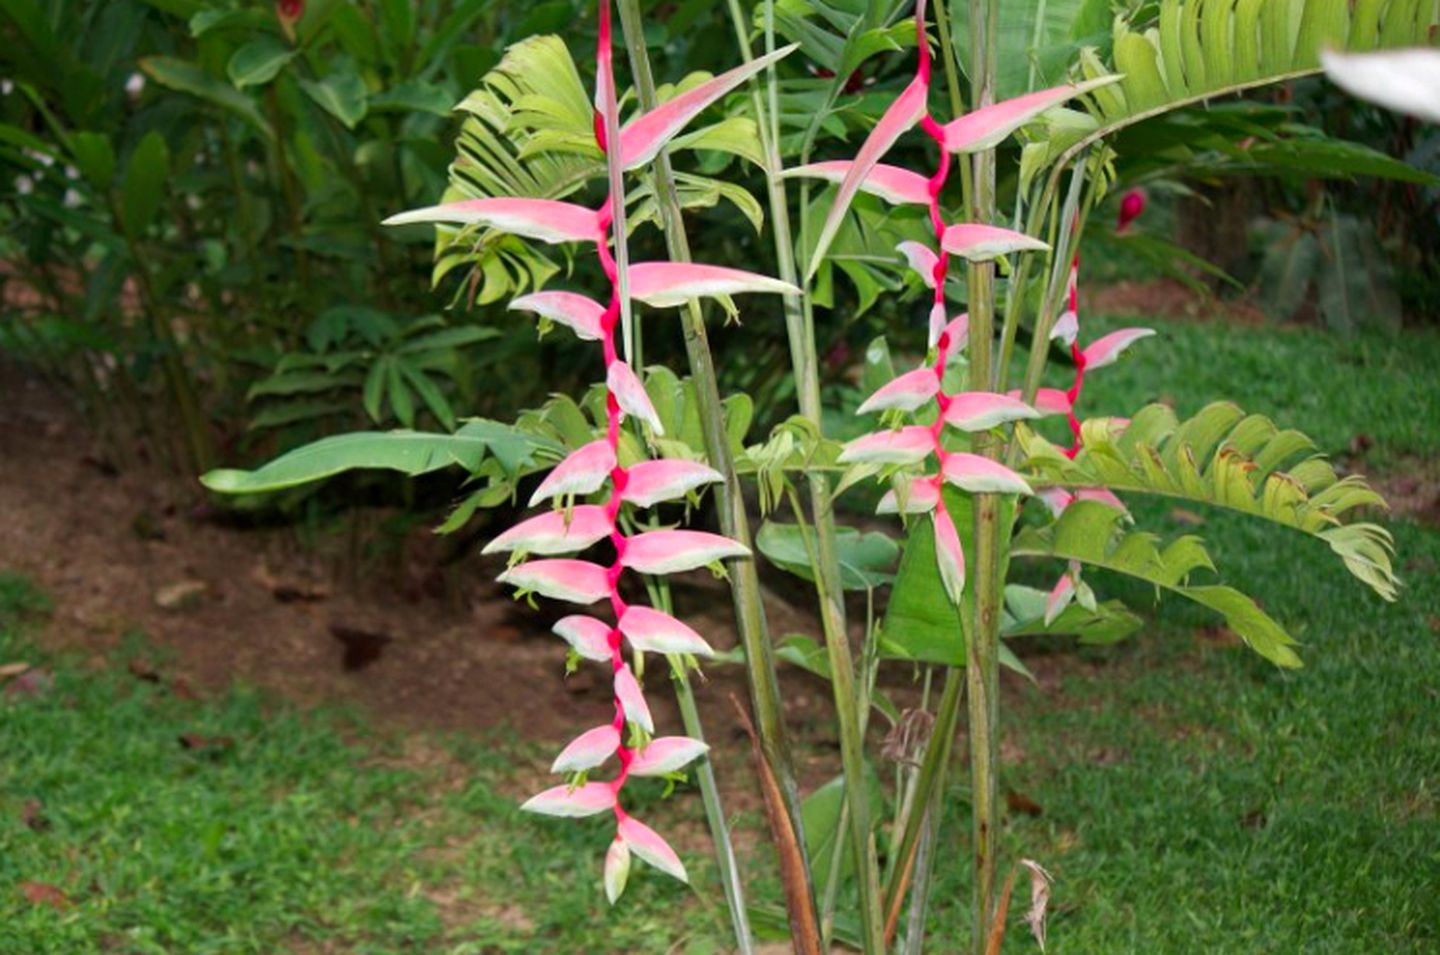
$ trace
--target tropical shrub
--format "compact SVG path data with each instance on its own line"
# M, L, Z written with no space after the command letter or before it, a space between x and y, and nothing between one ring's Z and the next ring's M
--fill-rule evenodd
M1183 419L1165 405L1141 407L1130 418L1083 417L1085 382L1153 333L1129 328L1090 341L1075 295L1085 223L1116 182L1118 133L1219 95L1317 70L1325 43L1361 48L1425 41L1434 12L1408 0L1274 3L1166 0L1115 21L1109 63L1088 43L1067 46L1066 59L1044 58L998 102L999 3L974 0L958 20L943 1L903 21L901 5L839 0L802 6L761 2L750 19L738 3L729 4L743 66L661 91L652 75L636 0L618 2L634 82L633 114L623 124L611 66L610 3L600 3L594 106L576 93L556 41L530 41L481 88L445 202L392 217L392 224L445 223L438 244L442 269L455 255L487 284L485 295L532 290L511 303L603 349L605 379L579 401L560 395L511 424L468 420L454 435L362 432L303 448L252 472L212 472L204 479L214 490L260 493L356 467L384 467L416 474L459 463L482 485L460 505L447 527L542 481L529 499L554 504L488 545L518 556L501 578L521 591L585 605L609 602L613 620L567 616L556 628L574 656L610 666L617 707L613 722L585 732L556 761L569 774L526 805L568 817L610 813L617 821L600 874L614 902L635 856L683 878L683 862L654 832L629 819L619 797L636 766L696 771L740 951L754 951L743 887L685 674L709 644L670 614L664 575L719 562L732 585L740 647L730 656L746 670L759 776L797 952L822 952L838 936L840 903L853 897L859 917L852 942L866 952L919 951L961 701L967 704L974 838L971 950L999 950L1015 870L1032 873L1031 926L1042 941L1047 891L1044 868L1031 859L1003 867L998 857L998 666L1024 670L1007 643L1050 634L1108 643L1135 632L1141 621L1085 575L1094 568L1148 583L1218 614L1254 650L1280 667L1300 665L1282 620L1221 579L1214 558L1194 535L1169 538L1136 528L1124 498L1157 495L1246 514L1318 539L1383 600L1397 597L1389 534L1359 517L1384 503L1359 475L1342 476L1297 432L1218 401ZM690 261L682 175L668 147L684 147L683 130L730 90L755 139L745 158L763 171L778 278ZM884 235L883 272L898 275L896 312L916 314L925 359L899 375L883 340L866 350L863 434L843 444L828 435L820 388L816 309L827 307L835 269L859 288L882 272L879 258L859 250ZM780 295L799 412L740 449L753 404L742 396L722 404L700 299L763 291ZM802 803L788 755L775 660L783 657L829 680L839 734L842 777ZM823 636L771 643L752 551L813 583ZM852 158L814 160L810 153L860 66L876 58L882 107ZM640 684L645 650L666 654L685 720L685 737L655 738ZM631 300L655 309L678 308L690 374L643 366L641 345L668 327L656 322L645 336ZM550 286L552 249L595 244L606 303ZM902 714L874 688L887 660L925 668L930 709ZM905 523L904 543L837 525L836 498L880 494L876 509ZM891 790L872 784L865 734L874 713L905 743L899 779ZM654 521L654 506L712 488L720 534ZM882 617L867 613L864 640L851 647L844 593L889 591ZM629 235L658 223L669 261L630 262ZM794 523L768 522L751 538L742 480L754 481L764 515L787 507ZM926 166L882 162L916 125L925 135ZM1013 568L1032 561L1057 578L1049 593L1015 584ZM634 606L619 594L626 571L643 577L653 607ZM483 146L490 162L528 172L505 180L470 174ZM874 226L892 203L909 208L899 235ZM892 85L896 56L914 42L915 71ZM557 64L543 79L516 68L527 56ZM807 76L795 63L812 54L830 76ZM589 779L614 755L620 770L608 783ZM609 562L554 556L603 547ZM1014 213L1002 216L1000 184L1013 188ZM1065 418L1060 440L1048 438L1047 415ZM540 83L566 85L563 111ZM777 32L805 35L798 48L777 46ZM575 202L602 178L605 200ZM1069 364L1060 381L1049 370L1053 352ZM922 308L906 309L906 294L926 289ZM798 214L788 200L792 179L800 179ZM756 24L766 52L750 49Z

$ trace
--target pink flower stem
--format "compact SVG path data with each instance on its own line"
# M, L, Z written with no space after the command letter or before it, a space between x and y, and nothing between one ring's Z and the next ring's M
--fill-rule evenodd
M1077 318L1076 338L1071 343L1071 351L1076 369L1074 382L1066 394L1068 405L1067 417L1072 436L1072 444L1065 452L1068 458L1074 459L1080 451L1082 444L1081 424L1074 410L1083 388L1087 361L1078 343L1078 284L1079 252L1072 258L1072 264L1069 293L1069 309Z
M607 641L611 657L612 673L618 674L625 666L619 621L628 608L619 591L627 539L619 529L618 518L624 490L628 482L628 471L618 463L621 410L617 396L606 388L607 442L617 462L611 473L611 493L604 507L613 529L610 538L615 551L614 561L607 569L610 604L617 623L610 630ZM596 243L599 262L612 287L609 302L601 318L603 356L607 370L620 359L617 353L615 333L621 314L619 270L609 247L616 216L623 215L623 197L611 193L599 211L599 225L603 237ZM617 694L614 700L615 713L612 724L621 739L617 752L621 770L608 784L616 796L614 810L617 825L628 817L619 800L619 793L627 779L636 753L625 744L624 733L627 717L623 703ZM609 0L601 0L596 61L601 83L613 88L611 16ZM594 130L602 153L609 153L603 113L597 108L594 112Z

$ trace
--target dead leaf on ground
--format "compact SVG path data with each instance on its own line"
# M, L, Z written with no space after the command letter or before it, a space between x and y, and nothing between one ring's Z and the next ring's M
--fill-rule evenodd
M180 735L177 739L181 747L187 750L201 752L213 755L218 755L233 748L235 744L234 738L226 735L210 736L194 733Z
M323 583L318 581L279 577L272 573L266 564L261 562L252 570L251 578L263 588L270 591L275 600L282 603L323 601L329 597L329 588Z
M30 664L23 662L16 662L7 664L0 665L0 678L8 678L13 676L17 676L24 673L30 669Z
M6 696L16 698L44 696L53 686L53 677L49 672L41 669L28 669L11 682L5 689Z
M1007 806L1012 813L1017 813L1035 817L1041 816L1044 811L1042 805L1026 794L1017 790L1007 790L1006 795Z
M127 667L130 674L143 682L160 683L160 676L158 672L149 662L142 659L137 658L129 660Z
M1022 859L1019 863L1029 869L1031 874L1031 905L1025 920L1043 953L1046 943L1046 918L1053 879L1046 869L1031 859Z
M20 886L21 892L26 900L33 905L47 905L57 910L62 911L70 908L73 904L67 895L60 889L51 884L29 881L21 881Z
M209 592L209 585L203 581L191 579L171 583L157 589L154 595L154 603L162 609L176 611L193 608L201 603Z
M1195 632L1197 640L1203 645L1217 648L1238 646L1244 641L1233 631L1227 627L1219 625L1198 627Z
M51 829L51 823L45 815L43 805L40 800L32 798L25 801L20 811L20 820L26 827L35 832L43 832Z
M342 661L343 669L347 671L359 671L369 666L380 658L386 645L394 639L386 634L371 632L339 624L332 624L329 629L333 637L342 644L344 649Z
M1177 523L1192 526L1199 526L1206 523L1206 518L1201 514L1192 510L1180 507L1174 507L1169 512L1169 518Z
M200 699L199 695L184 678L177 677L171 682L170 687L171 693L178 699L190 701L195 701Z
M1350 452L1354 455L1362 455L1369 451L1375 444L1374 438L1365 433L1361 432L1354 435L1350 443Z

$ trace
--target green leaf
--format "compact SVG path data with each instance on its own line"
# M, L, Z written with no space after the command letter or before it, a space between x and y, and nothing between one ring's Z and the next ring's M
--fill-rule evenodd
M848 527L837 527L836 539L842 586L845 590L856 591L871 590L892 582L894 578L892 571L900 554L899 546L888 536L877 531L864 532ZM797 525L766 520L755 537L755 545L772 564L807 581L815 581L814 572L808 555L805 537L809 537L808 546L812 549L817 547L813 531L808 528L804 536Z
M1114 491L1161 495L1233 510L1278 523L1324 540L1352 573L1387 601L1396 599L1398 583L1392 568L1393 541L1387 530L1370 523L1342 524L1342 518L1359 507L1385 507L1384 499L1358 475L1340 477L1303 434L1280 430L1264 415L1245 415L1236 405L1217 401L1183 423L1164 405L1149 405L1136 414L1127 428L1113 428L1109 419L1084 423L1082 449L1072 461L1063 451L1021 424L1016 426L1017 441L1027 457L1026 468L1035 473L1034 484L1073 488L1106 487Z
M266 34L253 39L237 49L228 62L227 73L233 85L240 89L269 83L297 53L277 36Z
M85 177L96 189L102 192L109 189L114 180L116 169L116 158L110 137L99 132L81 131L69 135L70 153L75 165Z
M336 70L319 81L302 80L299 85L313 101L343 124L347 129L353 129L364 117L367 111L368 92L364 82L359 75L352 70Z
M1297 667L1302 664L1292 648L1296 642L1249 597L1227 586L1188 584L1191 573L1215 568L1198 537L1183 536L1162 547L1157 536L1141 531L1126 533L1120 530L1124 515L1110 506L1096 501L1077 500L1071 503L1055 523L1043 529L1027 528L1017 536L1011 547L1012 557L1048 557L1075 561L1134 577L1207 607L1225 616L1227 625L1261 655L1282 667Z
M142 58L140 65L143 71L158 83L171 89L190 94L229 111L242 118L268 139L274 139L273 131L250 98L233 87L209 75L197 64L166 56Z
M963 666L967 657L961 615L973 616L973 575L966 575L964 606L958 609L949 598L941 579L936 558L931 517L927 516L912 521L884 620L880 645L881 656L951 666ZM973 559L973 497L948 487L943 490L946 506L967 558ZM1002 640L998 649L999 663L1028 677L1029 672ZM1007 528L1013 521L1016 499L1012 496L1001 496L1000 525Z
M122 189L122 214L127 231L138 237L153 221L170 185L169 152L163 136L153 129L139 143L130 156Z
M509 472L537 468L541 454L557 459L561 451L560 445L504 424L483 419L469 419L456 433L447 435L400 430L385 432L358 432L326 438L287 453L253 471L218 469L203 475L200 481L211 491L228 494L268 493L320 480L351 470L394 470L413 477L456 465L473 473L491 455Z
M1117 18L1113 30L1116 71L1128 74L1122 86L1096 91L1088 106L1099 122L1095 130L1077 141L1051 150L1052 158L1065 164L1095 143L1144 120L1216 97L1317 72L1320 48L1345 48L1350 42L1362 47L1427 46L1437 19L1433 4L1413 5L1413 0L1393 0L1383 12L1367 3L1371 15L1378 14L1383 27L1378 39L1366 28L1351 29L1351 0L1167 0L1156 10L1154 4L1140 5L1137 13ZM1081 51L1085 79L1111 74L1094 50ZM1155 81L1164 77L1163 96ZM1152 49L1143 52L1141 42Z

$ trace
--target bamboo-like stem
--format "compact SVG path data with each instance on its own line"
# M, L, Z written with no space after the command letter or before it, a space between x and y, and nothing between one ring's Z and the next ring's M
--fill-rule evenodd
M732 565L730 580L738 632L744 649L747 679L761 755L778 784L784 812L798 841L791 849L804 859L803 823L799 797L783 715L776 663L762 600L757 570L754 561L742 561ZM692 299L681 313L684 340L696 393L709 463L725 477L717 496L720 526L726 536L749 547L751 543L748 516L725 425L716 375L701 306ZM653 166L656 193L670 257L677 262L692 260L667 151L662 148ZM637 0L619 0L620 19L642 108L653 108L656 101L655 84L643 40L641 16ZM793 934L798 938L818 933L813 889L806 864L793 876L805 881L786 897L808 900L808 905L788 912Z
M853 655L850 648L839 568L839 554L829 477L822 472L811 471L805 481L815 535L815 553L810 556L816 571L816 586L840 739L849 821L849 836L855 853L863 939L867 952L883 949L879 866L864 779L863 724L859 712ZM768 106L751 87L766 163L766 175L780 278L797 285L801 278L796 265L778 143L778 95L773 69L768 77ZM800 413L821 432L822 418L814 325L805 306L805 297L785 296L785 317ZM738 0L730 0L730 9L743 59L753 58ZM765 31L767 52L774 49L774 0L766 0Z
M991 493L976 496L974 538L975 564L975 602L972 635L966 659L972 787L973 855L972 952L983 955L994 905L994 885L997 862L999 781L998 638L1003 566L999 497ZM986 389L991 381L995 302L994 263L977 263L968 267L970 330L970 375L974 387ZM976 109L994 103L996 32L999 0L969 0L972 28L972 73ZM996 161L993 147L973 156L974 188L969 209L971 221L992 224L996 217ZM999 459L1001 446L989 437L976 441L976 450L988 458Z

